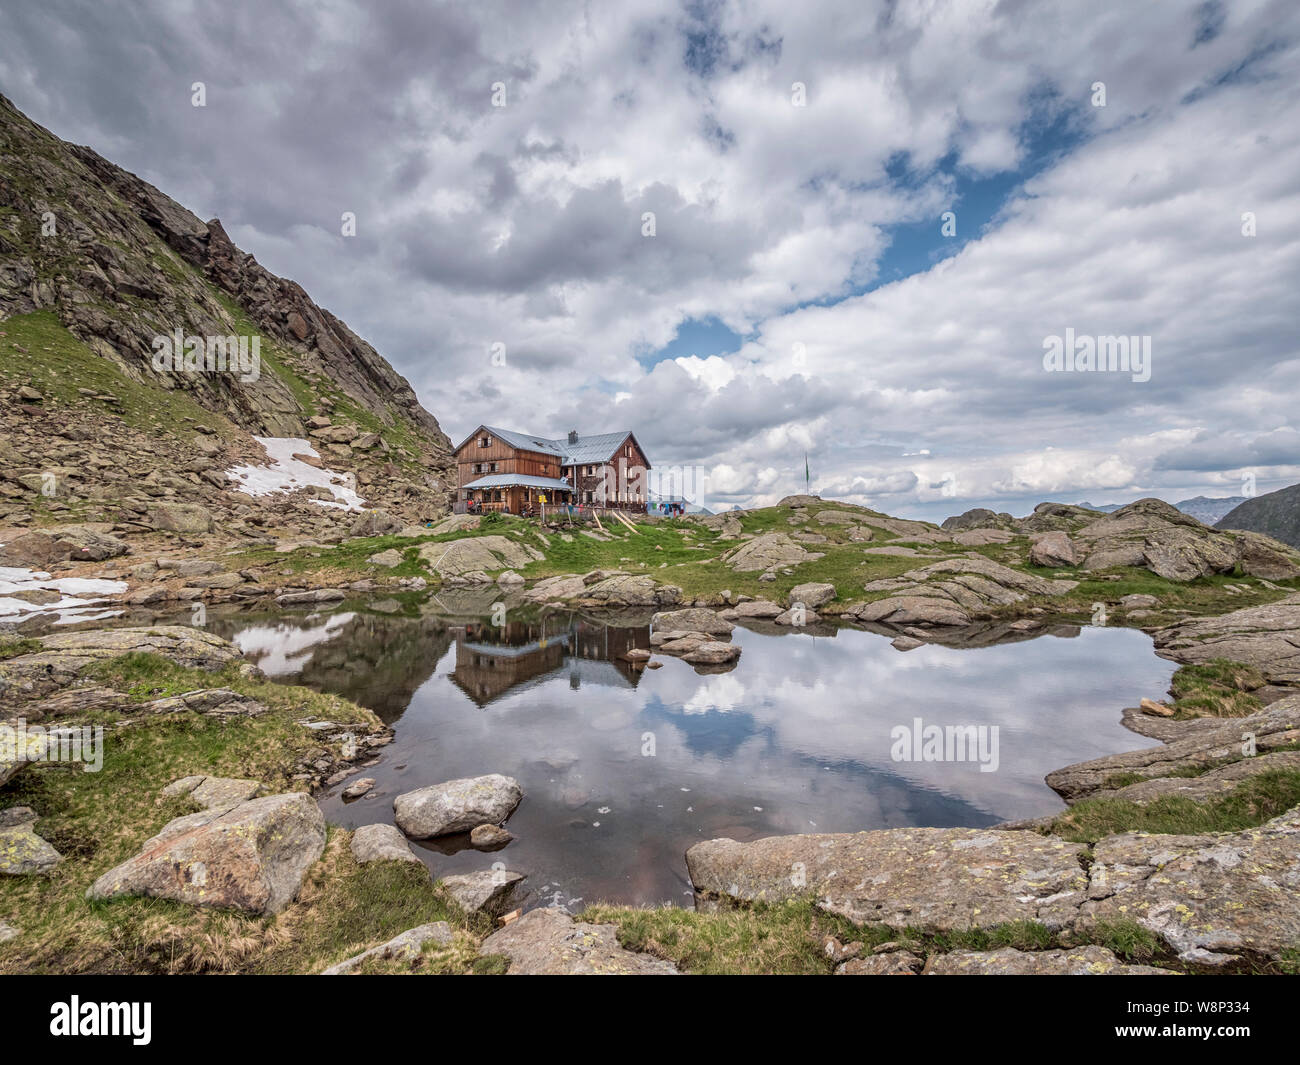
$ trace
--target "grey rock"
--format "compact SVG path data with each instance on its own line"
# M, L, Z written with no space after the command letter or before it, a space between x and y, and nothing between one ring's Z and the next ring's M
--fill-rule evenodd
M423 953L426 944L444 947L451 945L455 936L448 922L439 921L422 925L407 931L385 943L354 956L324 970L321 975L345 975L354 971L369 961L390 961L413 960Z
M1245 954L1276 958L1300 942L1300 809L1294 809L1257 828L1239 832L1181 836L1132 833L1109 837L1095 844L1089 902L1084 905L1079 927L1086 930L1096 922L1122 918L1135 920L1177 951L1183 960L1211 966L1226 964Z
M721 617L712 609L701 607L693 607L675 610L658 612L652 616L651 625L657 631L687 631L709 636L730 635L734 629L734 625L729 621Z
M1012 948L1005 948L993 951L954 951L946 954L931 956L925 966L924 975L1176 975L1166 970L1150 966L1125 963L1108 949L1092 945L1072 949L1025 952Z
M492 916L499 916L512 908L514 894L518 886L525 878L524 874L502 870L495 869L445 877L439 881L443 889L456 905L466 913L486 913Z
M406 838L396 827L386 824L372 824L359 827L352 833L351 852L355 860L362 865L380 861L399 861L423 864L421 860L413 851Z
M0 827L0 876L15 876L48 875L62 860L62 856L45 840L34 832L34 822L27 821L8 827Z
M514 779L498 774L454 780L406 793L397 797L394 802L397 825L410 837L420 839L469 831L480 824L504 822L522 799L522 790Z
M503 955L510 960L509 975L673 975L677 973L676 966L667 961L629 951L618 945L614 925L598 925L575 921L569 914L557 909L535 909L486 938L480 948L480 955Z
M896 829L850 834L821 834L771 837L746 844L723 838L696 844L687 851L687 869L696 891L705 896L727 897L749 903L813 897L821 908L859 924L882 924L897 928L914 927L936 932L985 926L1020 920L1036 920L1056 930L1070 924L1086 896L1087 878L1079 860L1086 846L1028 832L926 828Z
M791 588L788 599L788 604L792 606L796 603L803 603L807 608L815 609L834 599L837 593L834 585L829 583L803 583Z
M262 784L257 780L226 778L199 775L181 778L162 788L162 797L174 797L187 796L207 809L232 806L256 797L262 789Z
M474 847L481 849L497 848L509 843L514 837L508 830L500 826L489 824L484 824L475 827L470 833L471 841Z
M92 900L134 895L161 898L202 906L240 909L257 914L279 913L298 894L305 871L320 857L325 847L325 822L317 803L304 793L291 793L255 799L232 807L219 807L173 820L144 844L137 855L99 877L86 894Z
M1046 783L1070 804L1108 789L1108 780L1119 774L1135 773L1147 778L1166 777L1172 772L1195 768L1208 768L1226 760L1234 761L1246 757L1246 738L1253 735L1256 752L1265 753L1300 742L1300 694L1279 700L1254 715L1232 719L1207 719L1208 726L1189 731L1185 737L1162 745L1111 755L1058 769L1046 775Z

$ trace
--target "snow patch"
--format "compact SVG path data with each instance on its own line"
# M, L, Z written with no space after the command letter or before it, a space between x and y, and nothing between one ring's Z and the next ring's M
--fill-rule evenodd
M298 454L321 458L307 439L289 438L254 437L264 448L270 461L268 465L237 465L226 471L226 475L236 482L235 490L257 497L278 493L287 493L303 487L314 486L329 490L334 497L332 501L316 499L310 501L321 506L353 511L363 511L366 502L350 485L355 483L350 474L317 468L292 456Z
M119 615L121 611L94 610L107 597L124 594L128 587L127 582L100 578L66 578L52 579L49 573L20 568L0 567L0 619L27 620L37 616L57 615L56 624L68 624ZM35 603L16 597L17 592L52 591L59 594L59 599L47 603Z

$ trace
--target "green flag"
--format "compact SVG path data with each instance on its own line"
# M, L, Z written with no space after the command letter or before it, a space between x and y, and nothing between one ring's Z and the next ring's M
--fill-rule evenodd
M810 475L807 452L805 452L805 472L806 492L810 491Z

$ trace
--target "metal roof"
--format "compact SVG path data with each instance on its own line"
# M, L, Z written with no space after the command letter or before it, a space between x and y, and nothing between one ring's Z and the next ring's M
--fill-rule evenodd
M584 436L580 436L575 444L570 444L565 440L555 441L564 449L564 465L591 463L603 463L612 456L615 451L630 434L630 430L619 432Z
M487 432L503 440L515 448L554 454L558 456L563 454L563 449L560 441L490 426L482 426Z
M574 487L567 482L559 479L513 474L497 474L480 478L460 487L464 489L482 489L515 486L572 491Z
M515 448L559 456L563 465L576 465L602 463L609 459L620 445L632 434L630 430L583 436L579 436L576 443L570 444L567 438L552 439L497 427L484 425L483 430ZM477 434L477 430L455 449L459 449Z

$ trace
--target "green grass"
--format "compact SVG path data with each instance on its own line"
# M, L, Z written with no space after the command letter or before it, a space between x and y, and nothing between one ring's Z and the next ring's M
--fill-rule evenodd
M35 829L66 857L51 877L0 878L0 915L23 930L17 939L0 945L0 972L312 972L428 920L450 920L458 930L457 941L430 970L467 971L473 956L472 941L483 929L461 917L431 883L427 871L395 862L359 869L350 857L344 832L333 832L324 861L311 870L299 900L274 919L200 909L161 900L126 899L89 903L83 895L97 876L137 852L142 842L170 820L196 808L189 799L161 800L159 792L174 779L196 773L261 780L272 794L302 787L292 779L302 761L325 755L327 740L296 723L311 716L368 729L380 724L373 714L341 698L240 675L235 667L213 672L187 669L157 656L136 654L98 665L92 675L141 701L220 685L260 699L270 710L259 717L222 720L188 712L138 718L123 726L119 714L86 715L77 722L106 725L103 769L97 773L57 764L32 766L0 790L0 806L29 805L40 815Z
M0 377L11 386L30 385L43 395L42 408L53 410L63 407L97 410L106 414L116 414L130 427L154 433L160 430L177 437L192 437L194 421L210 425L225 420L200 406L187 392L141 383L125 375L114 361L100 357L68 331L51 310L13 316L0 322ZM81 388L115 396L121 405L111 406L78 393Z
M42 647L41 641L34 638L16 636L9 634L0 634L0 661L39 651Z
M823 949L827 938L833 936L846 946L860 944L859 957L869 956L875 948L889 942L922 958L961 950L982 952L1008 948L1029 952L1068 948L1080 944L1079 936L1066 937L1033 920L1017 921L985 929L934 931L913 927L897 929L882 925L857 926L818 910L811 900L792 900L780 903L727 907L711 913L668 907L648 909L598 904L584 911L583 920L615 924L621 946L671 960L692 974L763 974L808 975L833 973L836 964ZM1132 962L1167 961L1173 956L1154 935L1130 919L1096 923L1083 935L1082 942L1095 943Z
M1263 703L1253 692L1265 686L1267 680L1257 668L1218 657L1205 663L1181 666L1171 680L1172 707L1183 717L1201 716L1238 717L1248 716L1262 709Z
M809 901L794 901L707 913L673 907L645 909L603 905L589 907L582 916L585 921L615 924L620 944L629 949L649 953L675 962L694 974L791 975L829 974L834 967L821 945L826 935L836 935L842 942L870 940L872 946L891 937L883 930L857 930L840 919L821 914Z
M1071 841L1091 843L1110 835L1133 831L1163 834L1190 834L1235 831L1256 827L1300 804L1300 769L1272 769L1249 778L1229 792L1198 803L1185 797L1165 796L1143 805L1122 799L1098 798L1081 800L1054 820L1047 831Z
M1095 922L1088 929L1087 938L1092 943L1110 950L1125 961L1137 964L1149 964L1157 960L1163 960L1171 953L1151 931L1132 919L1115 919Z

